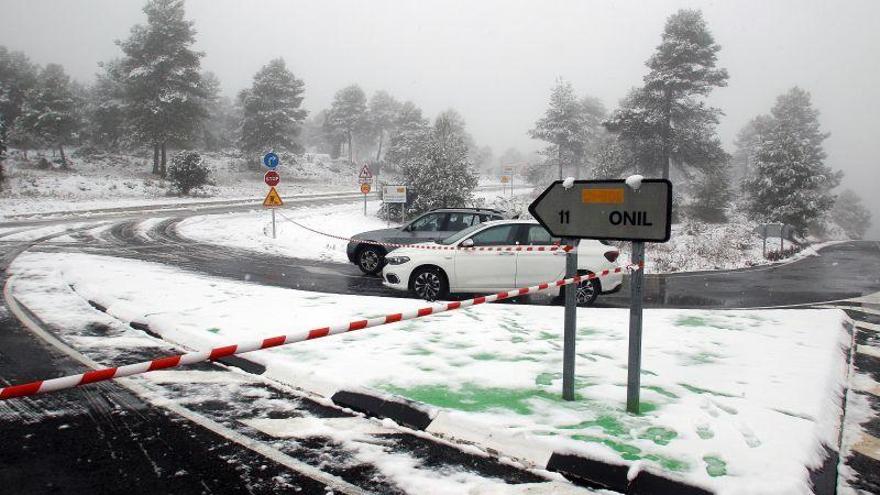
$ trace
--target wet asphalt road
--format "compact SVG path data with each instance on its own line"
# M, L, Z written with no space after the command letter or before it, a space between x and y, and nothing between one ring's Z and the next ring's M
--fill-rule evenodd
M110 383L22 401L0 405L0 487L16 486L14 493L201 493L273 492L273 479L282 473L304 493L324 493L324 485L260 458L252 452L145 403L118 385ZM101 220L114 222L111 228L92 232L87 229L72 233L73 243L10 242L0 235L1 282L5 283L7 265L24 249L58 252L82 252L162 263L198 273L259 284L336 293L400 297L400 293L383 288L378 277L363 276L353 265L329 263L266 255L191 241L178 235L176 226L186 216L242 210L253 206L225 205L206 210L163 212L159 215L172 217L153 226L145 239L135 234L138 224L155 213L114 212ZM850 242L827 247L818 255L794 263L734 271L646 276L646 307L728 308L805 305L854 297L880 291L880 242ZM0 383L12 383L43 376L55 376L82 370L80 365L48 348L24 329L4 308L0 308ZM617 294L600 297L597 306L628 307L628 286ZM261 472L241 472L227 469L231 458L243 465L267 465ZM522 302L542 304L555 303L543 297ZM183 466L184 474L168 476L174 466ZM29 228L29 223L18 221L16 231ZM65 220L54 220L52 224L64 225Z
M810 256L796 262L737 270L675 274L647 274L645 284L645 306L659 308L749 308L804 305L851 298L880 291L880 241L860 241L831 245L819 251L819 256ZM283 257L192 241L179 235L176 227L183 218L172 218L155 225L148 234L149 240L136 236L135 229L140 220L121 221L95 238L83 232L75 243L39 247L52 251L77 251L163 263L199 273L265 285L332 293L400 297L406 295L383 287L378 277L364 275L353 265ZM600 296L596 305L600 307L629 307L629 287L626 281L619 293ZM517 302L554 304L558 302L544 296L537 296Z

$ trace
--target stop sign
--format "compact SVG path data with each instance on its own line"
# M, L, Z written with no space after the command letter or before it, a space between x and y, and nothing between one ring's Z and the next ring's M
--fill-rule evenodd
M268 186L273 187L279 184L280 180L280 176L275 170L270 170L265 173L264 177L264 181Z

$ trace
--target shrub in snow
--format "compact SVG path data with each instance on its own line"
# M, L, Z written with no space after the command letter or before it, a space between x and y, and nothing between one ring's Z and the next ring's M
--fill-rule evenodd
M199 154L195 152L178 152L173 156L171 164L168 170L168 178L181 194L188 194L193 189L206 185L209 177L209 170Z

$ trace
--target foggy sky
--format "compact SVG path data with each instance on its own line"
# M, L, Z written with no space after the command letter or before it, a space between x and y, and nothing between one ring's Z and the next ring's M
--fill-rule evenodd
M313 113L328 106L336 89L357 82L368 94L382 88L401 100L413 100L430 116L451 107L460 110L477 142L491 146L497 157L509 146L528 152L543 146L525 135L546 107L550 89L558 76L571 81L579 93L597 96L610 109L647 73L644 63L659 42L666 17L680 8L700 8L721 49L718 63L731 73L728 87L715 90L709 102L726 112L718 131L729 152L736 132L753 116L769 112L777 96L796 84L811 92L824 130L832 134L825 144L829 165L846 173L843 186L856 190L871 208L874 219L870 236L880 238L880 195L873 193L880 182L880 126L876 123L880 115L880 3L874 0L820 1L530 1L385 1L284 1L187 0L187 17L195 22L198 49L206 52L202 67L217 74L230 97L249 84L254 73L270 59L280 56L306 85L304 106ZM121 56L113 40L127 38L131 25L145 21L140 0L0 0L0 44L26 53L37 63L58 62L77 80L91 82L99 61Z

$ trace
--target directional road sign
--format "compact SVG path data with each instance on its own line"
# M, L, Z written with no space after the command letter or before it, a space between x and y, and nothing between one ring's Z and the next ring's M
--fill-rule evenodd
M263 163L267 168L273 169L277 167L280 163L279 158L274 152L270 152L263 156Z
M671 182L665 179L644 179L637 189L627 185L623 179L599 181L595 180L575 180L565 187L563 181L554 181L529 207L529 211L553 236L560 237L654 242L665 242L669 240L671 231L671 212L672 190Z
M276 191L275 187L270 187L270 189L265 199L264 198L263 206L269 208L273 208L283 206L283 202L280 196Z
M280 181L280 176L275 170L270 170L265 173L264 177L264 181L268 186L273 187L278 185Z

